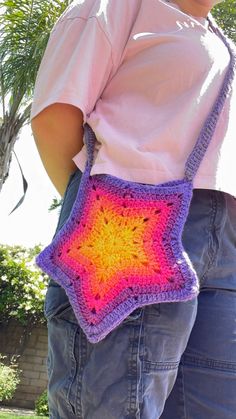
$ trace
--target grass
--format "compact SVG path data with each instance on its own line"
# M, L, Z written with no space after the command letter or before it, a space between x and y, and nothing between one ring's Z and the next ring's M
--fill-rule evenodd
M48 419L48 417L42 416L35 416L25 415L21 416L23 415L19 415L8 413L0 413L0 419L17 419L15 418L20 419Z

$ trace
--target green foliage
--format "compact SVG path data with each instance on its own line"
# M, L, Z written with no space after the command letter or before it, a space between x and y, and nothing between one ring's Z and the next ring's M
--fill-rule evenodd
M25 415L24 416L20 415L17 414L17 419L48 419L48 416L42 417L41 415L40 418L37 414L37 416ZM0 411L0 419L16 419L16 415L13 413L14 414L8 413L1 413Z
M25 99L31 96L38 68L51 31L56 21L70 2L61 0L5 0L0 2L0 56L2 64L2 77L4 85L4 94L11 93L19 93L22 97L26 94ZM11 95L12 101L16 98Z
M48 280L48 277L37 268L34 261L35 256L41 251L39 246L29 249L19 246L0 245L0 324L8 321L11 319L17 319L21 324L25 325L29 323L44 322L43 307Z
M0 103L2 107L2 113L3 117L0 126L0 191L9 174L9 169L11 161L11 154L22 127L29 122L31 103L37 72L51 31L58 18L69 4L72 0L4 0L0 2Z
M49 413L48 403L47 390L45 390L39 397L36 401L35 404L35 411L37 415L42 416L48 415Z
M236 7L235 0L226 0L221 3L218 4L212 9L212 13L216 20L219 25L230 38L236 43Z
M49 209L49 211L52 211L58 208L59 208L59 210L62 205L62 199L59 199L55 197L54 196L53 201L50 206Z
M14 394L18 384L19 384L20 380L19 376L21 371L17 369L17 364L12 359L9 366L5 365L4 364L1 360L2 359L7 358L0 354L0 397L0 401L3 401L8 400L12 398Z

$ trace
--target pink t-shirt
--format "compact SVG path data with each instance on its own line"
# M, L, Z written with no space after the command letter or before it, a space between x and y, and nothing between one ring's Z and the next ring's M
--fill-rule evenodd
M187 15L174 3L163 0L77 0L72 3L56 24L51 34L37 77L31 115L31 119L49 105L57 102L73 104L82 110L84 119L93 129L98 139L94 164L92 174L107 173L132 181L154 184L182 178L186 160L194 145L204 122L220 89L229 61L229 53L221 39L208 28L208 20ZM236 168L235 159L236 141L235 137L236 129L236 80L225 105L212 140L194 181L194 188L214 189L221 190L236 196ZM85 146L80 153L73 158L79 169L84 170L86 155ZM207 17L216 25L210 13Z

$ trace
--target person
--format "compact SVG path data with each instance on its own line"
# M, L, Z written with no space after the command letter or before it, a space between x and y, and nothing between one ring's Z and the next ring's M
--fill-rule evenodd
M54 26L38 72L31 114L32 129L38 150L49 177L63 198L57 231L63 226L69 215L75 199L86 160L86 151L83 143L84 123L90 124L97 139L95 159L91 174L108 173L131 181L152 184L183 178L184 165L218 93L229 64L229 52L216 29L220 30L212 17L211 10L218 0L79 0L71 3ZM235 80L217 124L213 137L195 178L193 196L183 234L184 247L199 277L200 291L198 297L186 302L152 304L135 310L103 340L95 344L88 341L76 319L65 292L53 279L49 280L44 309L48 327L48 392L50 419L158 419L209 419L232 419L236 417L236 245L236 210L235 119L236 87Z

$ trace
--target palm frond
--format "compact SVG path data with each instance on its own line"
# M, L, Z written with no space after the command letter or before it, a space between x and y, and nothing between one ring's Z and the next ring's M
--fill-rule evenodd
M50 1L42 0L6 0L0 3L0 57L2 86L1 90L4 90L4 96L13 91L21 92L20 96L24 96L31 97L37 73L49 35L56 21L71 1L54 0Z
M49 35L56 21L72 0L53 0L5 0L0 2L0 103L2 104L3 116L0 125L0 192L4 182L8 176L12 152L16 140L23 125L29 121L32 94L38 69L48 40Z

